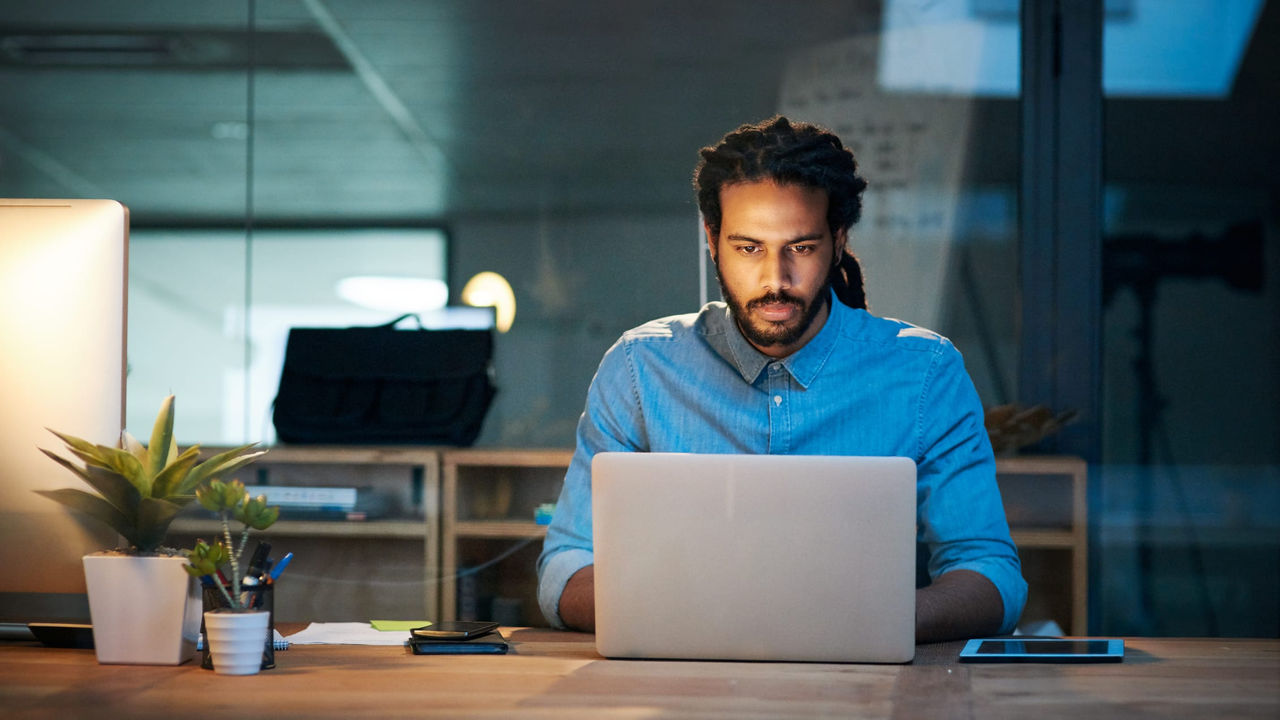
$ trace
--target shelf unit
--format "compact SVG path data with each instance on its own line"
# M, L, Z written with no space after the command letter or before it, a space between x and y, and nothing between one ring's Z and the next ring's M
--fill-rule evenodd
M1024 575L1029 584L1028 601L1022 621L1053 620L1068 634L1083 635L1088 633L1088 564L1087 465L1082 459L1062 456L1023 456L997 459L997 478L1014 542L1018 547Z
M277 593L276 610L281 620L368 620L371 616L434 619L440 610L436 579L440 561L439 538L440 450L419 446L281 446L269 447L265 456L235 475L249 485L373 486L393 499L388 517L364 520L289 520L287 515L265 531L255 531L253 536L276 544L277 554L292 550L296 556ZM197 537L211 539L221 534L221 523L211 518L180 516L172 525L171 536L185 548ZM205 447L201 454L207 458L228 448Z
M379 478L384 487L397 487L407 498L400 513L388 518L362 521L281 520L258 536L278 539L279 549L296 551L288 583L277 595L277 610L283 620L365 620L374 617L493 618L510 625L545 625L537 604L535 563L547 528L534 522L534 510L539 504L556 501L572 449L453 449L416 446L335 447L331 446L278 446L241 474L256 473L253 484L351 484L363 472L408 469L411 479ZM1018 547L1030 589L1024 621L1052 619L1070 634L1087 634L1088 575L1086 490L1087 465L1078 458L1048 456L998 458L997 478L1014 540ZM181 517L173 525L174 543L185 548L196 536L209 537L221 531L212 519ZM206 456L223 448L205 448Z
M455 450L441 454L443 483L442 511L441 618L450 619L492 618L509 625L545 625L537 604L535 563L546 528L534 522L534 511L539 505L557 501L565 470L572 456L571 450Z
M997 459L997 477L1013 537L1030 587L1024 620L1053 620L1070 634L1087 634L1088 602L1086 464L1078 458L1053 456L1030 456ZM444 618L459 618L458 588L459 548L468 541L543 538L546 529L531 522L532 496L554 500L559 490L559 482L572 456L572 451L533 451L473 450L444 452L443 459L442 545L444 558L441 606ZM536 607L535 550L525 562L500 565L500 583L521 602L520 624L540 625L545 623ZM501 520L478 518L475 505L490 492L509 497L518 493L510 487L500 487L502 482L513 484L529 483L539 489L500 509ZM502 548L491 544L478 557L495 557Z

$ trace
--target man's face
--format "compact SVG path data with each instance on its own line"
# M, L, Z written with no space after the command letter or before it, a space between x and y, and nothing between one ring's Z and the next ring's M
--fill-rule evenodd
M743 335L761 352L772 357L785 357L799 349L820 330L828 315L829 272L847 240L843 229L833 239L826 218L828 199L824 190L764 180L727 185L719 191L722 216L719 236L715 238L707 227L708 241L724 297Z

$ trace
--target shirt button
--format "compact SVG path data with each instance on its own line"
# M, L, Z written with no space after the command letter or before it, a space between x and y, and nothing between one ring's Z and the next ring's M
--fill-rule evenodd
M779 395L774 395L773 399L775 406L779 406L782 404L783 398Z

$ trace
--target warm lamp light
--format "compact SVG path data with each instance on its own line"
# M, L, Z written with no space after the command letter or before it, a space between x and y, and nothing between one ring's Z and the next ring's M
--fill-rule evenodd
M497 272L484 271L472 277L463 288L461 295L462 302L473 307L495 307L495 323L497 331L504 333L508 331L513 323L516 311L516 303L513 291L507 280Z

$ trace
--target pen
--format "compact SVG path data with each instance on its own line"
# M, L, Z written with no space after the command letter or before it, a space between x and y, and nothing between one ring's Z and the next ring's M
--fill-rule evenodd
M269 578L274 582L280 575L293 558L293 552L288 552L275 565L270 572Z

